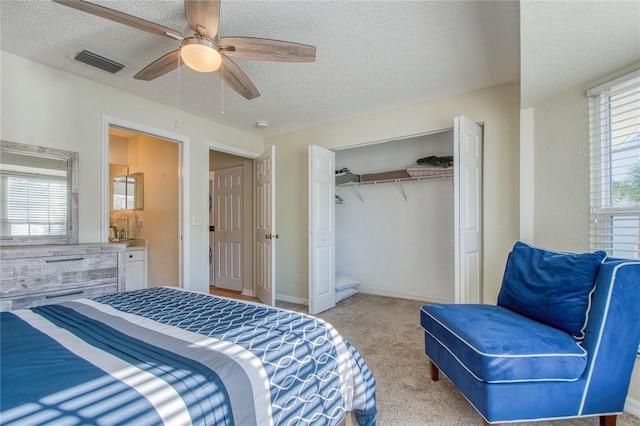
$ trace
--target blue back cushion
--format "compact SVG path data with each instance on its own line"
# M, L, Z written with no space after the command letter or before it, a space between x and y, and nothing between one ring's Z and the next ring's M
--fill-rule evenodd
M498 296L498 305L502 306L530 318L566 332L579 339L584 338L584 328L590 303L590 297L595 285L596 278L601 264L607 256L605 251L580 254L554 252L534 247L521 242L516 242L508 258L501 289Z

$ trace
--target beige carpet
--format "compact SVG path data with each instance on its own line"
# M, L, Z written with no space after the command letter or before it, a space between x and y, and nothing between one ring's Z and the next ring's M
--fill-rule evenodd
M432 382L430 378L428 360L424 352L423 332L419 324L419 313L423 302L362 294L358 294L339 303L336 307L318 315L333 325L361 354L376 378L377 386L378 425L418 426L427 425L482 425L482 418L442 373L438 382ZM561 426L595 426L600 423L597 417L569 420L521 423L517 425L538 426L548 425ZM618 417L618 426L640 426L640 419L627 413ZM292 308L283 303L281 307Z

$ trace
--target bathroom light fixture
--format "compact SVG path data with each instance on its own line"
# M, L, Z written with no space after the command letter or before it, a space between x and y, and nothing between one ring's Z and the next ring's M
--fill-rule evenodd
M219 52L212 42L206 39L198 37L184 39L181 45L180 55L184 63L190 68L200 72L212 72L217 70L220 66L222 62L222 58Z
M270 124L266 121L261 120L261 121L256 122L255 126L258 128L263 129L268 127L269 125Z

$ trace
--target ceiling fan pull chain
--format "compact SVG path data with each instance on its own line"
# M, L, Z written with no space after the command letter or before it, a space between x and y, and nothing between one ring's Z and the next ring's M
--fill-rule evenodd
M180 119L181 103L181 84L180 86L181 78L181 58L178 54L177 78L176 85L176 106L175 123L175 127L178 128L183 127Z
M225 111L224 110L224 63L222 63L221 66L221 79L220 77L221 85L221 112L223 115Z

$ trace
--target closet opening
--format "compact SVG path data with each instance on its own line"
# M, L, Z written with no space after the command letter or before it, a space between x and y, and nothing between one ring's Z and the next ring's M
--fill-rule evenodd
M355 291L386 296L450 303L454 302L454 206L453 163L446 162L447 157L453 157L453 128L440 132L335 151L336 159L336 204L335 208L336 228L336 300L352 295ZM442 159L443 167L431 167L425 162L431 157Z
M313 315L335 306L336 301L358 292L439 303L479 303L482 299L482 177L483 127L463 116L453 118L453 129L428 133L330 151L315 144L309 147L309 309Z

